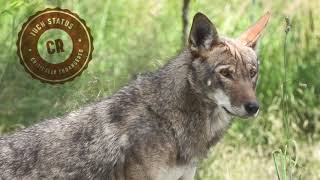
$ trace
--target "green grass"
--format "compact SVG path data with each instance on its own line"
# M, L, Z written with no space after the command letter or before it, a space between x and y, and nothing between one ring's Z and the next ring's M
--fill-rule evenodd
M181 49L182 22L181 17L182 1L173 1L111 0L94 2L88 1L39 1L16 0L10 1L0 0L0 121L0 134L6 133L15 129L33 124L43 119L61 115L90 102L98 100L114 92L138 73L154 70L163 65ZM268 27L263 35L259 48L261 62L260 77L257 92L262 105L261 115L256 119L237 120L221 142L212 150L207 159L202 162L197 173L197 179L314 179L320 179L320 132L319 128L320 122L319 96L320 88L319 74L320 64L320 25L320 5L317 0L301 1L274 1L262 0L246 1L234 0L226 1L192 0L190 4L189 20L198 11L204 12L218 27L219 34L236 37L269 9L273 13ZM75 12L85 19L93 34L95 48L93 58L87 70L73 81L59 86L48 85L32 79L30 75L25 72L17 57L15 43L22 24L28 16L47 7L56 7L57 5ZM286 24L285 19L287 15L291 21L291 30L284 39ZM276 167L278 167L278 177Z

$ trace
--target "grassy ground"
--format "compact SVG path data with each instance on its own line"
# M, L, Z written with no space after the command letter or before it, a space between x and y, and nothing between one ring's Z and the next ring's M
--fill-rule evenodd
M147 1L139 0L111 0L94 2L90 1L29 1L18 0L8 1L0 0L0 43L0 133L5 133L15 129L30 125L45 118L58 116L89 102L95 101L112 93L138 73L156 69L164 64L181 49L181 38L182 26L181 15L182 1L158 0ZM259 119L237 120L217 147L213 148L207 159L203 161L197 173L197 179L278 179L275 163L279 166L279 179L320 179L320 149L319 136L320 116L319 101L320 83L319 79L320 59L319 47L320 43L320 33L319 29L320 19L320 4L318 0L304 1L300 0L284 1L256 0L248 1L233 0L227 1L191 0L189 19L198 11L202 11L212 19L218 28L220 34L236 37L261 15L269 9L272 13L272 18L267 29L264 34L259 48L261 61L261 74L258 87L258 95L262 105L262 109ZM28 16L44 8L58 6L70 9L85 19L93 34L95 48L92 61L84 73L73 81L62 86L54 86L40 83L30 77L19 63L16 53L15 41L22 24ZM286 59L288 63L284 66L285 19L286 15L290 18L292 26L287 38ZM285 83L287 88L283 91L284 74L286 70L287 74ZM281 106L285 96L286 107Z

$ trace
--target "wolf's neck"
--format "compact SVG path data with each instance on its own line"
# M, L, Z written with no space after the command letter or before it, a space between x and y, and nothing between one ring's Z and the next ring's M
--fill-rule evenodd
M163 101L163 106L161 107L173 109L174 108L182 109L189 108L190 104L189 104L194 98L190 90L190 86L187 79L190 72L191 61L191 55L188 51L184 51L178 56L165 65L165 66L158 71L160 86L158 90L160 96Z
M188 78L192 72L191 66L192 60L189 52L185 51L176 58L171 61L164 67L158 71L155 75L154 87L157 89L153 95L157 100L153 107L160 115L169 121L176 134L181 157L182 161L192 161L192 159L197 159L205 156L210 147L220 139L224 131L226 130L230 123L230 118L224 110L214 105L210 105L203 101L192 88Z

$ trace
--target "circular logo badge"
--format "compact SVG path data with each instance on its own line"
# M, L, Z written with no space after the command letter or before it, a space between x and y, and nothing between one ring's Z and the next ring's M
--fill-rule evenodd
M92 57L93 45L93 39L90 33L90 29L86 26L85 21L76 14L64 9L56 8L52 9L47 9L38 12L27 20L23 25L18 37L17 46L17 52L21 63L27 72L31 74L32 77L46 83L55 84L62 83L73 80L77 76L81 74L83 70L87 68L88 64Z

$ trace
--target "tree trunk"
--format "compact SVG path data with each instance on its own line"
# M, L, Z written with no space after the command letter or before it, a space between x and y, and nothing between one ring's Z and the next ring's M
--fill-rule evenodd
M188 33L188 16L189 8L190 0L183 0L182 15L182 27L183 25L182 30L182 46L184 47L187 41Z

